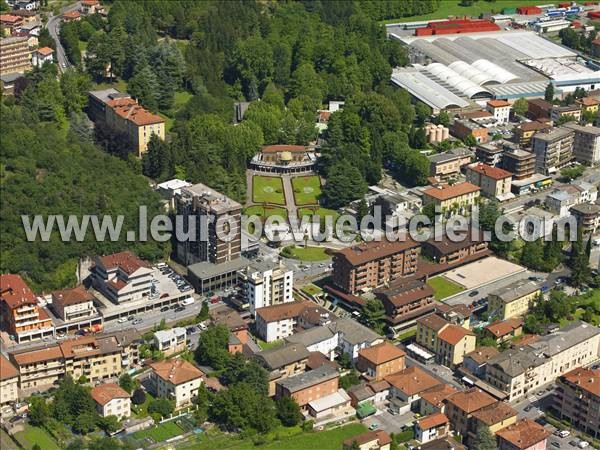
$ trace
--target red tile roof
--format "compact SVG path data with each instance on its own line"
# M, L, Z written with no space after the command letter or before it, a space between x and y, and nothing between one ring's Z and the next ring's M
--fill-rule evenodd
M497 431L496 434L501 440L508 442L518 449L526 449L535 445L543 441L551 434L550 431L532 420L526 418L514 424Z
M458 391L451 385L447 384L440 384L420 394L421 399L425 400L430 404L440 409L443 405L443 401L451 395Z
M474 332L457 325L451 324L446 327L438 334L438 338L444 341L453 346L458 344L461 340L467 336L475 336Z
M548 123L543 122L539 121L535 121L522 123L519 127L520 130L524 132L535 131L552 128L550 127L552 126Z
M47 56L53 53L54 51L52 48L48 47L40 47L42 48L38 48L37 51L38 53L44 56Z
M449 422L449 421L446 415L442 413L435 413L428 416L426 416L418 420L418 424L421 430L426 430L443 425Z
M103 383L94 387L91 391L91 396L98 404L103 406L110 401L117 398L129 398L130 394L128 393L117 384L115 383Z
M173 384L177 385L200 378L205 376L203 372L194 365L184 360L178 359L169 360L155 363L150 366L156 375L164 380Z
M18 370L12 364L4 355L0 354L0 382L8 379L17 377L19 374Z
M438 332L445 326L449 324L449 322L437 314L433 313L426 316L422 317L417 320L417 323L422 325L437 332Z
M82 0L82 5L90 6L94 6L99 4L99 1L97 0Z
M503 107L510 106L510 104L508 101L504 100L489 100L487 103L487 105L495 108L498 107Z
M134 255L128 251L123 251L115 254L103 256L98 259L106 269L112 269L118 267L126 273L130 275L142 267L146 268L150 268L150 264Z
M73 288L69 288L56 291L52 292L53 303L61 304L62 306L66 306L79 304L88 302L94 300L94 296L89 292L85 288L82 284Z
M490 333L496 337L501 337L509 334L523 325L523 321L518 318L511 318L503 321L498 321L488 325L485 329Z
M595 106L600 104L600 102L597 100L593 98L589 97L585 97L578 100L577 101L581 104L585 106Z
M480 409L493 404L498 401L490 395L476 388L465 391L460 391L448 397L447 402L452 404L461 410L468 414L472 413Z
M480 174L491 178L497 180L499 180L507 178L512 177L512 173L505 170L482 163L478 163L471 166L469 166L467 170L471 170Z
M11 310L24 305L36 305L36 298L34 294L21 277L21 276L13 274L4 274L0 276L0 301L4 301Z
M403 392L409 397L432 388L433 387L441 384L438 380L416 366L411 366L398 373L385 377L385 380L397 389Z
M372 442L376 440L379 447L390 444L392 440L388 433L382 430L378 430L374 431L370 431L357 436L352 437L344 440L343 445L349 447L353 445L353 442L355 442L360 446Z
M491 347L481 346L483 347L478 347L473 351L465 355L465 358L468 357L478 364L483 364L487 362L491 358L499 353L498 349Z
M512 417L517 417L517 412L507 403L499 401L491 405L485 407L473 412L472 416L487 425L490 426L500 423Z
M381 241L372 241L349 247L334 253L334 256L345 258L352 266L360 265L378 259L390 256L411 249L419 248L420 244L411 239L408 235L403 240L389 241L385 239Z
M291 319L298 316L307 308L311 306L311 302L302 300L300 301L289 302L256 309L256 316L261 318L264 322L268 323L280 321L286 319Z
M450 186L436 187L432 187L422 192L423 193L438 200L448 200L460 196L471 193L479 192L480 188L479 187L467 182L462 182Z
M81 16L79 12L75 11L68 11L63 14L63 17L74 19L78 18Z
M600 397L600 369L595 370L583 368L577 368L561 376L563 379L573 384L578 386L579 389L584 390L596 396Z
M23 21L21 17L10 14L1 14L0 17L0 22L15 24L16 22Z
M303 152L307 151L307 147L300 145L293 145L280 144L276 145L267 145L262 147L261 152L264 153L276 153L285 151L294 153L295 152Z
M18 353L12 353L12 359L20 366L27 365L40 362L63 359L63 353L58 345L52 345L52 346L34 350L29 350Z
M403 358L406 356L405 352L389 342L384 342L373 346L359 350L359 358L362 358L376 365L380 365L399 358Z

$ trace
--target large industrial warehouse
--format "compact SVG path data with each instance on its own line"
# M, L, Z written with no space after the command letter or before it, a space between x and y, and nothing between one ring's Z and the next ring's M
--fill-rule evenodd
M596 72L579 60L576 53L541 37L532 31L517 30L417 36L409 36L392 26L388 28L388 36L401 42L407 47L412 67L394 69L392 81L437 111L444 109L461 108L479 100L484 101L492 98L505 99L542 96L548 83L553 82L557 94L574 91L577 86L589 90L600 86L600 72Z

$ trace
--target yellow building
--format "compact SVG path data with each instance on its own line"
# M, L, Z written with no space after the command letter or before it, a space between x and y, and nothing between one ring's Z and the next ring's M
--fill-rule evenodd
M3 75L13 73L23 73L32 69L31 60L31 53L28 38L26 37L15 37L0 38L0 75Z
M0 354L0 405L2 405L18 401L18 378L19 372L4 356Z
M577 103L581 105L582 112L586 112L597 113L599 109L600 102L597 100L591 97L585 97L580 99L576 100Z
M452 185L435 186L423 191L423 206L431 204L441 208L443 214L450 215L453 213L460 213L464 214L469 212L471 207L475 205L480 195L480 188L468 182L463 182Z
M499 319L504 320L509 318L522 316L528 312L540 292L540 288L538 284L532 281L526 280L520 280L509 285L491 292L488 296L488 309L489 315Z

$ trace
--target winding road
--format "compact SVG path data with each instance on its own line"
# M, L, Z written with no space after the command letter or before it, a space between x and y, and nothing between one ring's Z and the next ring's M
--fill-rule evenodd
M59 37L60 31L60 27L62 20L62 15L66 12L78 10L80 7L80 3L78 2L61 9L61 15L50 15L46 27L48 28L50 36L53 38L56 44L56 56L59 71L62 72L72 66L67 57Z

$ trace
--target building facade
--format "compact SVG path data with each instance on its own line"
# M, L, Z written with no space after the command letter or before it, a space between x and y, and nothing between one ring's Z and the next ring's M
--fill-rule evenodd
M277 380L275 398L290 397L294 399L302 409L305 409L310 402L325 397L338 391L340 374L337 370L328 365L324 365L316 369L294 375L278 381Z
M92 294L86 290L82 284L74 288L69 288L52 292L52 308L59 318L67 322L85 319L95 316L97 312L94 306L94 298Z
M482 195L500 200L501 201L514 197L511 192L512 173L502 169L486 165L482 163L477 163L467 167L466 172L466 177L467 181L481 188Z
M600 437L600 369L593 370L588 368L576 368L557 379L557 387L554 392L553 407L560 419L567 420L576 428L596 438Z
M358 354L358 359L356 365L358 370L368 379L372 381L381 381L387 376L395 373L404 370L405 366L405 358L406 354L399 348L388 342L384 342L373 346L360 350Z
M535 172L535 163L536 159L534 154L530 152L522 150L513 150L504 153L501 165L502 168L513 174L513 180L522 180L531 177Z
M175 327L170 329L165 330L155 331L153 340L155 348L164 353L165 357L183 351L187 346L187 338L186 329L182 327Z
M193 398L197 396L199 388L203 381L204 373L193 364L184 360L178 359L173 359L151 364L150 383L156 396L171 399L175 401L175 407L178 408L188 405L192 402Z
M4 356L0 354L0 407L18 401L18 386L19 372L9 360Z
M114 416L120 420L131 417L131 405L130 394L124 390L116 383L102 383L91 389L91 395L96 405L97 412L103 417Z
M564 127L574 132L573 151L573 155L578 162L591 166L598 164L600 161L600 128L593 126L583 126L573 123L568 123L564 125Z
M534 302L540 293L540 286L535 282L528 280L520 280L493 291L488 294L488 310L491 317L497 317L502 320L525 315L534 304Z
M553 129L537 133L532 137L532 150L536 158L536 172L544 174L550 174L555 172L561 167L572 160L573 156L574 131L566 128L555 128Z
M15 73L24 73L32 69L31 60L31 53L27 37L18 37L13 37L0 38L0 75Z
M510 113L511 107L509 102L505 100L489 100L486 104L486 110L491 113L498 123L508 123L510 118Z
M423 206L431 204L440 209L443 215L448 217L454 214L469 214L472 206L476 204L480 195L480 188L473 184L467 182L463 182L445 186L440 185L432 187L423 191Z
M246 268L239 271L239 279L243 285L245 301L249 304L250 311L254 316L256 309L293 301L293 270L287 268L281 263L265 262L263 263L253 263Z

